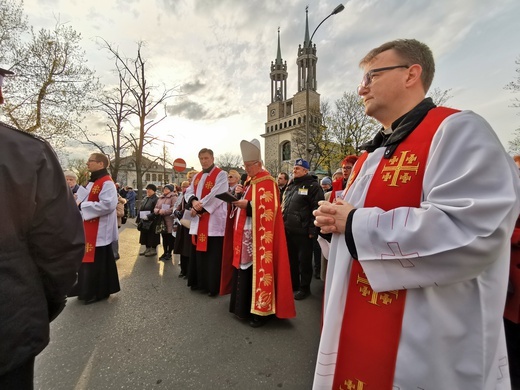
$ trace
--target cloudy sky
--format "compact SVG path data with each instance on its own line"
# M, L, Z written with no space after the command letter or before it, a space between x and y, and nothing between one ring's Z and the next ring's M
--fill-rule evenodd
M181 88L184 96L169 100L169 117L156 127L155 134L164 138L173 134L175 144L168 149L172 158L182 157L191 165L198 166L197 151L203 147L211 147L217 155L228 152L239 154L239 142L243 139L261 138L267 116L266 106L270 101L270 64L276 57L278 28L280 28L282 57L288 64L288 96L296 92L296 58L298 46L304 41L305 23L305 6L309 6L310 32L338 5L340 1L266 0L81 0L25 0L25 10L34 29L54 27L57 19L81 33L89 64L106 85L115 81L111 72L114 64L96 42L100 37L117 46L122 54L135 57L138 40L146 42L142 54L148 60L150 84ZM476 111L489 121L506 147L515 129L520 127L520 111L510 107L515 96L503 87L517 76L515 60L520 59L520 1L516 0L352 0L343 2L346 10L328 19L319 29L312 40L317 46L318 91L322 99L332 103L347 91L354 91L363 74L357 65L366 52L386 41L398 38L414 38L429 44L436 58L437 70L432 88L451 89L448 106Z

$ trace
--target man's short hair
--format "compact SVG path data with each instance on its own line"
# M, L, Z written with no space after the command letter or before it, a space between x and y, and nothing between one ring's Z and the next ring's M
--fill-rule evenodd
M101 153L91 153L91 156L93 156L97 162L102 162L104 166L104 168L108 168L110 163L108 158L105 154Z
M372 61L375 57L383 52L390 50L394 50L399 57L403 60L404 64L395 64L398 65L410 65L419 64L422 68L421 80L426 93L428 91L432 83L435 71L435 64L432 51L427 45L414 39L399 39L385 43L378 47L371 50L359 63L360 67L363 67Z
M200 150L198 154L198 156L199 158L201 154L205 154L207 153L211 155L211 157L214 157L214 153L211 149L205 148L204 148Z
M280 172L279 175L282 175L285 179L286 180L288 181L289 179L289 175L285 172Z

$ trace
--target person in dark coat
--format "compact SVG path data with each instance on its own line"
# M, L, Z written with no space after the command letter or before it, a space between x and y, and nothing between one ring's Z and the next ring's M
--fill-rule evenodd
M132 187L128 187L128 190L126 194L127 204L127 209L129 214L129 218L134 218L136 217L135 208L136 198L136 194Z
M189 233L189 227L185 226L181 223L177 228L177 233L174 244L174 254L180 254L180 266L181 270L179 276L181 278L187 279L188 271L188 267L192 245L191 237ZM189 181L185 181L181 183L181 194L178 198L178 205L174 213L177 219L181 221L185 211L187 208L187 204L184 198L185 191L190 185Z
M284 193L282 209L291 269L292 284L295 300L301 300L307 298L310 294L310 285L313 274L313 267L312 262L314 237L318 234L314 222L313 211L318 208L318 202L324 199L324 193L316 178L309 174L309 163L302 159L297 159L293 168L293 179L289 183Z
M65 306L66 293L73 284L84 253L85 247L82 219L55 153L45 141L0 122L0 199L3 207L0 237L0 389L33 389L34 358L49 344L49 323L58 316ZM3 77L13 73L0 68L0 104L3 103L1 88Z
M155 232L158 219L154 213L154 209L158 200L156 193L157 187L153 184L148 184L146 187L147 196L141 203L139 214L136 219L138 230L140 230L140 236L139 243L145 246L145 249L138 254L142 256L152 257L157 255L156 247L160 244L160 234Z

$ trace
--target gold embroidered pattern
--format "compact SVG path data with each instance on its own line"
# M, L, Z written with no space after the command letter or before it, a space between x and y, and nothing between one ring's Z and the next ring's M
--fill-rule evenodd
M91 190L91 191L93 194L97 194L100 193L101 189L102 188L98 185L94 186L93 187Z
M256 305L257 308L263 310L263 311L267 310L271 310L272 304L272 298L271 294L264 291L259 294Z
M85 251L86 253L91 252L94 250L94 246L90 243L86 243L85 247Z
M271 263L273 259L273 255L272 251L265 251L261 256L261 260L266 262L267 263Z
M366 297L366 296L370 296L368 302L376 306L380 306L379 302L385 305L391 304L393 300L392 295L393 295L395 299L398 299L398 290L395 290L378 293L373 290L372 289L367 278L359 275L357 277L357 284L362 284L359 290L362 295Z
M340 390L362 390L364 389L364 385L365 383L359 380L351 380L349 379L344 381L343 386L340 385Z
M210 190L213 188L214 184L212 181L206 181L205 184L205 188L206 188Z
M265 193L261 195L260 194L260 199L267 201L265 202L269 202L273 201L274 195L271 191L265 191Z
M396 187L400 186L397 183L399 179L401 184L405 184L409 182L412 178L410 172L417 174L419 168L419 164L415 165L411 165L417 160L417 156L409 151L402 151L400 157L394 156L389 161L389 165L385 165L382 171L383 175L381 179L387 183L390 179L390 184L387 186Z
M198 241L201 242L205 242L206 240L206 235L203 233L202 233L198 235Z

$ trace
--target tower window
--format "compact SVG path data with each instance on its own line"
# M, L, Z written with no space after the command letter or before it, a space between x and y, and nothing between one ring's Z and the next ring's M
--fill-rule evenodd
M291 143L288 141L284 143L281 146L282 161L289 161L291 158Z

